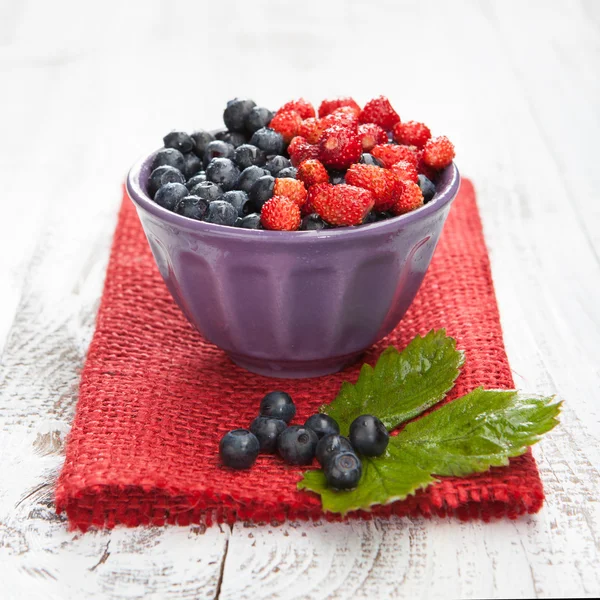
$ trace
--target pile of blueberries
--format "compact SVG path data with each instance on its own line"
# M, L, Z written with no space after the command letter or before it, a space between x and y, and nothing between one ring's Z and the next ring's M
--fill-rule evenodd
M310 416L303 425L288 425L296 413L296 408L289 394L281 391L272 391L261 400L259 414L252 422L249 429L236 429L225 434L221 440L219 449L221 461L225 466L236 469L247 469L252 466L260 453L278 454L290 465L310 465L315 457L323 468L329 487L339 490L354 489L358 484L362 474L362 464L359 456L379 456L385 452L389 441L389 434L381 421L372 415L361 415L352 422L348 438L341 436L337 422L327 415L319 413Z

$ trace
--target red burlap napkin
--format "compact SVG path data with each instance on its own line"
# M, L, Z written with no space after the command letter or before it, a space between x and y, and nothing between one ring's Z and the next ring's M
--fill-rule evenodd
M295 490L303 470L284 465L277 456L260 456L252 470L238 473L219 466L218 441L225 431L248 425L256 414L261 396L275 388L290 391L299 409L295 422L301 423L323 403L333 400L343 380L356 380L360 363L340 373L315 380L274 380L249 373L234 365L223 352L200 337L176 307L158 273L131 201L123 199L96 328L82 376L77 410L56 492L57 511L66 511L71 526L85 530L91 526L110 527L120 523L130 526L145 524L252 521L265 522L322 517L319 496ZM363 357L371 364L390 343L402 348L415 336L443 326L466 352L466 363L450 398L457 397L480 385L490 388L513 388L513 381L504 348L487 253L472 184L464 180L432 263L419 294L398 328ZM539 511L544 495L535 462L530 452L511 461L510 466L463 479L447 478L404 501L351 515L366 518L375 515L455 515L463 519L518 515Z

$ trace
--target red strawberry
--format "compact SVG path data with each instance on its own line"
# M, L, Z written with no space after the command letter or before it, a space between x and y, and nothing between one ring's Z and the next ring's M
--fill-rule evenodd
M339 97L339 98L323 100L319 108L318 113L321 118L333 112L340 107L348 107L352 108L357 117L361 110L359 105L350 97Z
M298 167L300 163L307 159L318 158L319 152L319 146L310 144L306 139L300 136L295 136L289 145L287 150L293 166Z
M423 160L426 165L438 170L446 167L450 165L455 155L454 147L448 138L444 136L439 137L428 140L424 147L423 154Z
M388 143L387 133L379 126L373 123L366 123L358 126L358 134L361 140L363 151L369 153L375 145Z
M351 107L342 107L337 109L328 115L322 118L322 121L325 125L328 128L334 125L348 126L354 128L358 127L358 119L355 113Z
M283 105L277 112L287 111L292 110L298 113L302 119L313 118L315 117L315 110L311 103L307 101L303 98L296 100L290 101Z
M332 225L343 226L360 225L375 203L373 197L368 190L344 184L323 186L311 200L312 206L317 213L326 221Z
M299 181L300 180L309 188L314 185L322 183L329 183L329 176L327 171L321 162L315 159L310 159L302 162L298 167L296 176Z
M368 190L372 193L374 200L374 208L380 211L384 211L392 208L402 190L397 177L392 171L372 165L360 164L355 164L350 167L346 173L345 179L348 184Z
M374 123L380 126L387 131L390 131L396 123L400 121L400 117L396 112L387 98L381 95L380 97L370 100L364 107L359 116L360 123Z
M308 191L307 199L305 203L302 208L302 214L304 215L313 213L315 210L313 204L315 197L320 194L327 194L331 186L329 183L322 183L311 186ZM321 201L324 202L325 200Z
M418 172L416 167L412 162L403 160L396 163L391 167L391 171L397 176L400 181L409 181L418 182Z
M296 111L292 111L278 111L271 121L269 127L280 133L283 137L285 142L289 143L298 133L299 128L302 122L300 115Z
M264 228L269 230L290 231L296 230L300 227L301 219L300 209L296 203L288 198L280 196L274 196L263 205L261 213L261 222Z
M272 195L286 197L293 201L301 208L306 201L307 191L303 182L292 178L276 178L275 181Z
M414 121L408 121L406 122L398 122L393 128L393 132L394 140L400 144L413 145L421 149L431 137L431 133L429 128L425 124Z
M418 161L418 156L416 152L416 148L408 146L404 146L393 144L384 144L375 146L370 153L380 160L386 168L391 168L396 163L400 161L405 160L413 163L416 168Z
M333 168L342 169L359 160L362 152L362 147L358 135L349 128L338 125L334 125L326 130L323 135L319 144L319 159L326 165Z
M396 201L391 211L396 215L404 214L423 206L424 200L420 187L415 183L411 181L403 182L403 189Z
M322 120L314 118L309 118L302 121L298 131L298 135L304 137L310 144L318 144L326 125Z

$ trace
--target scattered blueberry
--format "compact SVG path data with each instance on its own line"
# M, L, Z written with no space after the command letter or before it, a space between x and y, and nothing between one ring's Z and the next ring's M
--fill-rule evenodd
M363 415L356 418L351 424L349 438L354 449L359 453L365 456L380 456L385 450L389 441L389 433L383 424L377 417L370 415Z
M234 152L235 151L234 147L230 144L221 140L214 140L207 145L204 152L203 161L205 167L215 158L233 158Z
M248 144L242 144L235 149L233 160L241 170L254 165L260 166L264 165L266 161L266 157L264 152L255 146Z
M239 190L232 190L227 192L222 196L222 200L230 203L236 209L238 216L243 217L254 211L254 206L249 200L248 194L246 192Z
M250 426L250 430L257 438L259 442L261 452L273 454L277 451L277 437L287 428L287 424L282 420L259 416L254 419Z
M230 144L236 148L241 145L247 143L248 140L246 135L243 133L224 130L215 134L215 138L223 141Z
M227 106L223 115L223 120L227 128L231 131L243 132L245 128L245 120L252 110L256 105L255 102L249 99L242 99L236 98L227 102Z
M173 211L178 202L190 194L186 186L181 183L166 183L158 189L154 197L154 201L159 205L168 210Z
M197 220L202 220L206 214L209 204L206 200L199 197L190 195L185 197L176 204L174 212L189 218Z
M359 159L359 163L381 167L383 167L383 163L377 158L371 154L367 153L363 153Z
M234 224L234 227L238 228L241 227L243 219L241 219L243 218L238 216Z
M260 177L271 175L266 169L256 166L251 166L244 169L240 175L236 185L236 188L249 193L253 185Z
M234 226L238 216L237 210L228 202L221 200L216 200L209 203L208 210L204 220L207 222L220 225Z
M291 161L288 159L280 155L275 155L273 156L269 156L265 165L265 169L266 169L275 177L282 177L279 174L281 170L287 168L291 166Z
M207 179L215 183L220 184L223 190L226 191L231 190L235 185L240 175L240 171L233 161L228 158L214 158L208 165L206 168Z
M174 130L167 134L163 139L165 148L174 148L185 154L190 152L193 150L195 143L191 136L184 132Z
M424 202L427 203L432 200L436 192L436 188L433 182L423 174L418 174L418 184L420 188L424 198Z
M259 453L260 447L259 441L254 434L249 431L242 429L237 429L226 433L220 441L219 452L222 463L228 467L236 469L249 469L254 463Z
M185 183L185 178L181 171L173 167L167 165L163 165L153 170L149 178L147 186L148 190L148 194L153 198L158 189L167 183Z
M313 460L318 440L317 435L310 429L296 425L288 427L279 435L277 443L279 455L288 463L295 465L309 465Z
M253 133L258 130L268 126L274 114L269 110L263 107L254 106L245 119L245 127L249 133Z
M343 452L334 455L326 464L324 468L325 475L328 485L335 489L341 490L354 489L358 484L362 474L362 465L360 459L352 452Z
M185 176L189 178L190 177L202 170L202 161L197 155L192 152L184 154L184 160L185 164L184 171Z
M183 154L180 151L173 148L164 148L157 151L152 162L152 170L154 170L160 166L166 165L174 167L183 173L185 168L185 162Z
M292 420L296 413L296 408L290 395L282 391L272 391L265 396L261 401L259 415L267 417L281 419L287 423L288 423Z
M273 191L275 182L275 178L270 175L265 175L267 176L260 177L251 187L249 195L250 199L258 209L262 209L263 204L273 196Z
M319 440L329 434L339 434L340 431L339 426L333 418L325 414L318 413L309 417L305 422L304 427L312 429L316 434Z
M330 176L330 183L334 185L343 184L345 183L345 171L340 171L332 170L329 172Z
M251 144L256 146L262 150L268 155L281 155L284 149L284 143L283 136L275 130L264 127L254 132L250 141Z
M246 229L262 229L261 223L261 219L260 214L256 213L252 213L245 216L241 221L239 227Z
M190 195L197 196L208 201L209 203L218 200L223 196L223 192L222 188L218 185L212 182L208 181L204 181L194 186L190 191Z
M200 183L204 182L207 180L205 171L200 171L193 176L187 181L186 185L190 190L194 187Z
M313 213L308 215L303 218L301 223L300 230L309 231L317 231L329 228L328 224L317 214Z
M355 452L349 440L345 437L335 434L328 434L319 440L316 450L316 457L321 466L324 466L333 456L342 452Z
M296 179L297 175L297 168L292 166L288 166L290 167L283 168L280 172L279 170L278 177L281 178L289 178Z
M204 154L206 148L209 143L215 140L214 134L204 130L199 130L192 133L190 137L194 140L194 151L199 158L203 158Z

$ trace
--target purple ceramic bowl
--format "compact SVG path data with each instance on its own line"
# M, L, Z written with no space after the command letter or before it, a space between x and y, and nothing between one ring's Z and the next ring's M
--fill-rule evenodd
M239 229L192 220L169 211L154 203L148 195L146 186L153 154L132 166L127 181L127 191L136 208L162 277L181 310L202 335L227 353L234 362L250 371L273 377L298 378L318 376L336 372L355 360L362 352L394 329L414 299L430 262L452 202L459 188L460 177L454 163L442 173L435 198L422 208L405 215L368 225L322 231L284 232Z

